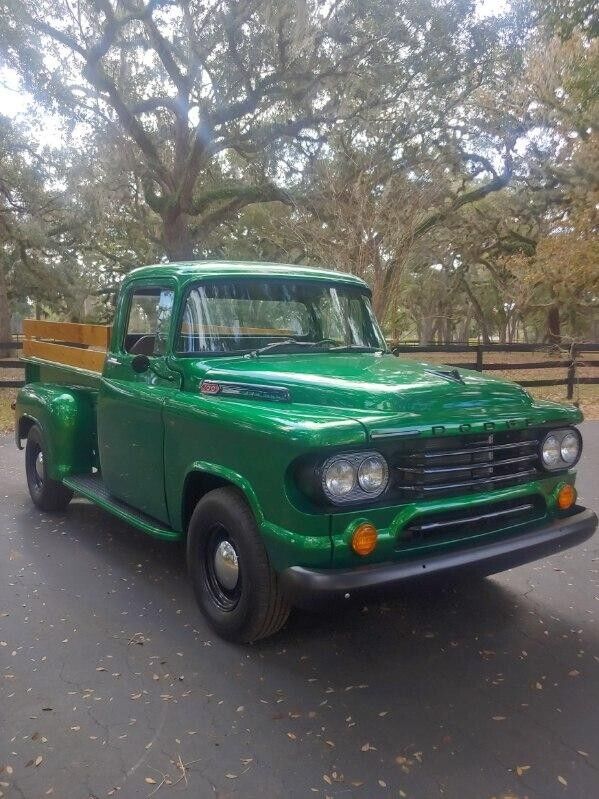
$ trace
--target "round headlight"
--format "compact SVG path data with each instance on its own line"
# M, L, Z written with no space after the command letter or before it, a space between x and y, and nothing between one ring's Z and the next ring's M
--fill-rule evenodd
M560 442L555 435L548 435L543 442L542 447L542 459L545 466L550 469L559 468L562 462L561 455L561 449Z
M331 462L325 469L323 476L323 482L326 489L331 496L337 497L341 497L351 492L355 485L356 479L356 473L355 468L347 459L339 459Z
M561 439L561 457L566 464L571 465L577 461L580 453L580 438L573 432L569 432Z
M363 460L358 469L358 482L363 491L370 493L382 492L386 484L388 471L386 461L380 456L376 455L372 455Z

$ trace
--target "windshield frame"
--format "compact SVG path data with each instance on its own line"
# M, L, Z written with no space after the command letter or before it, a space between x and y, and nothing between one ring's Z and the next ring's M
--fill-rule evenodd
M192 352L182 352L177 349L188 299L192 291L203 285L217 283L233 283L254 281L310 284L325 288L346 288L355 290L369 301L371 318L374 330L381 343L381 347L363 348L353 350L344 348L339 350L325 347L304 347L300 345L297 350L286 350L285 355L334 353L345 354L359 354L379 352L389 352L386 340L372 306L372 291L367 285L348 281L284 275L230 275L208 276L191 282L184 286L172 333L172 354L178 358L194 358L198 360L212 358L249 357L257 347L249 347L245 349L226 351L214 351L208 350ZM264 353L259 356L281 355L282 351L275 350L271 353Z

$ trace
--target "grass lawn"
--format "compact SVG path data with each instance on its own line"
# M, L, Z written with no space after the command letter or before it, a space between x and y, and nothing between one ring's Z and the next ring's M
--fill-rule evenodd
M7 432L12 430L14 426L14 413L10 406L16 397L16 390L10 389L0 389L0 432Z

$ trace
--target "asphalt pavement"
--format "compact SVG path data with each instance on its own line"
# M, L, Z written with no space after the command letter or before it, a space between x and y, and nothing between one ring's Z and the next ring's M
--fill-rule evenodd
M10 437L1 437L0 450L0 795L28 799L69 799L207 797L258 799L312 797L511 799L596 798L599 789L599 534L581 547L485 580L411 587L392 600L321 614L295 612L277 637L246 648L217 639L199 615L187 580L182 547L155 541L80 499L63 515L43 515L31 505L24 482L23 459ZM599 509L599 423L584 424L585 450L578 485L582 503Z

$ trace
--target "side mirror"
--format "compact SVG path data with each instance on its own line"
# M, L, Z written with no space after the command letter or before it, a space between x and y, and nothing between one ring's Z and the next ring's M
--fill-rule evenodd
M131 363L131 367L133 371L139 374L147 372L151 368L151 363L150 358L146 355L142 354L138 354L132 359Z

